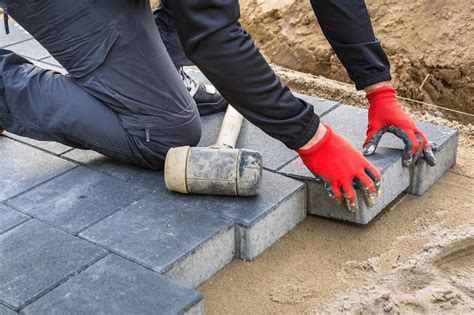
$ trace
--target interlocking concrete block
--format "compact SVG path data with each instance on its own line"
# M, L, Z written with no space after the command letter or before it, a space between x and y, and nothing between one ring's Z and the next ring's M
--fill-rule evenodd
M245 119L236 146L238 148L243 148L257 151L261 153L263 160L263 166L269 170L274 171L286 164L297 156L296 152L287 148L283 143L269 136L260 129ZM214 144L217 139L224 115L224 112L212 115L202 117L202 127L203 131L201 140L198 146L208 146ZM329 112L339 105L328 101L322 101L312 97L304 96L305 101L313 105L317 114L323 114ZM299 97L303 95L296 95Z
M5 200L34 187L76 166L76 164L67 161L3 136L0 136L0 152L2 152L2 161L9 161L6 163L0 163L0 201Z
M294 158L295 158L296 154L294 151L290 150L281 142L267 135L261 130L246 120L245 119L236 146L238 148L243 148L258 151L262 155L263 165L266 169L275 170ZM224 113L219 113L213 115L202 117L202 137L198 146L208 146L213 144L216 142L224 115Z
M219 215L232 219L237 223L237 243L236 248L238 257L244 260L252 260L306 218L306 188L303 183L265 170L262 176L261 190L258 196L245 198L239 197L230 197L210 196L205 199L194 196L186 196L190 203Z
M75 149L63 155L66 158L82 164L87 167L104 173L122 180L127 181L131 178L143 172L143 169L135 166L122 163L109 158L101 154L91 150Z
M49 52L35 39L31 39L29 40L23 41L13 45L8 46L7 49L12 51L19 55L36 60L40 60L46 58L50 56Z
M0 234L16 226L29 219L30 217L27 216L19 212L12 209L1 204L0 205Z
M30 220L0 235L0 255L1 259L0 278L0 300L15 309L21 308L43 293L47 291L71 275L93 263L105 255L106 251L94 245L70 235L44 223L34 220Z
M436 149L434 152L437 162L436 166L432 167L429 166L424 159L421 159L417 165L414 168L412 173L411 184L408 192L417 195L422 195L447 171L456 163L457 149L458 145L459 133L457 130L422 122L417 122L417 126L421 130Z
M382 174L381 194L375 206L370 208L366 206L360 192L358 192L358 203L360 210L355 213L349 212L344 205L338 205L336 201L332 199L328 196L321 183L316 180L314 176L304 165L300 159L295 160L280 170L280 173L296 178L304 180L308 185L308 213L310 214L342 220L360 224L367 224L391 202L399 195L407 189L410 183L410 173L409 169L402 166L401 159L401 151L397 149L398 145L397 138L390 134L386 134L377 149L376 153L372 155L369 159ZM322 121L329 124L335 132L344 137L361 151L365 135L367 124L367 110L349 106L341 105L322 118Z
M13 139L17 140L21 142L41 149L52 153L56 155L60 155L72 149L72 148L62 144L52 141L38 141L33 139L20 136L11 133L5 132L5 135L10 138Z
M111 254L69 280L31 304L21 311L25 314L79 314L182 314L191 313L204 314L202 295L197 291L180 286L169 279L121 257Z
M10 32L11 33L7 35L3 30L0 33L0 47L7 47L14 44L34 38L20 26L17 23L11 22L9 24ZM2 27L3 29L3 24Z
M161 177L161 188L144 198L85 230L80 235L88 240L106 247L124 256L141 263L161 273L166 274L182 284L195 287L207 279L233 259L235 252L235 236L234 225L232 221L218 216L204 208L202 203L194 204L184 196L168 191L165 187L163 177ZM205 196L199 196L205 201ZM205 206L212 206L208 202Z
M16 315L19 314L15 312L5 306L4 306L0 304L0 315Z
M64 229L68 232L74 234L120 209L125 207L144 196L150 191L135 186L109 176L83 167L79 167L35 188L28 192L8 201L8 205Z
M322 117L324 116L335 109L340 105L338 102L319 98L305 95L300 93L294 93L295 96L305 101L310 104L314 106L314 111L318 116Z
M240 197L207 196L197 195L177 195L172 193L176 199L172 204L192 204L196 210L212 212L216 216L228 218L237 223L236 255L245 260L253 259L289 231L306 217L306 191L304 183L264 170L262 178L261 190L259 196L246 198ZM141 185L160 191L166 191L165 187L160 185L163 176L161 172L145 172L129 181L135 184L141 181Z

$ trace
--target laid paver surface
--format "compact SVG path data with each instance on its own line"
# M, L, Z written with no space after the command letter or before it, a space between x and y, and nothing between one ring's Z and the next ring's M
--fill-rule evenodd
M115 162L95 152L75 149L57 143L32 140L6 133L0 137L0 273L0 315L20 311L26 314L133 313L200 314L204 313L202 296L193 289L235 258L251 261L305 218L307 213L326 216L365 224L405 190L415 194L422 194L455 162L457 131L422 123L418 126L438 145L438 167L431 170L422 162L411 171L401 167L400 141L387 134L371 160L384 174L383 193L375 208L364 208L361 200L362 211L355 215L336 205L302 164L298 155L245 120L237 146L262 152L264 169L261 190L259 196L244 198L234 197L183 195L168 191L165 187L162 173ZM359 148L365 135L366 111L330 101L298 94L299 98L313 104L316 113ZM67 73L42 47L25 32L12 24L12 35L6 36L0 32L0 45L28 57L36 66ZM215 143L224 113L203 117L203 136L199 145L206 146ZM207 81L200 71L192 70L189 74L203 81Z
M197 291L178 285L167 278L121 257L111 254L101 260L66 282L23 309L24 314L128 314L181 314L185 313L194 307L202 307L202 296Z
M2 136L0 143L0 148L2 163L0 163L0 201L5 200L34 187L77 166L76 164L70 162L14 140Z
M29 219L30 219L30 217L21 213L2 204L0 204L0 234L12 228Z
M63 232L49 225L36 220L30 220L0 235L0 256L2 261L0 271L0 300L15 308L19 308L28 303L69 276L93 263L105 253L103 249L90 243Z
M107 175L83 167L79 167L71 171L63 174L42 185L31 190L7 202L7 204L21 211L59 227L73 234L77 233L96 222L127 206L147 194L147 190L131 185Z

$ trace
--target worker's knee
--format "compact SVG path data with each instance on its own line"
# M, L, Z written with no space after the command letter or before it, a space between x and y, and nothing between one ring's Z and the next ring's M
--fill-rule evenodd
M185 124L180 126L176 131L173 137L174 138L172 142L173 147L189 145L187 146L196 146L199 142L201 138L202 132L201 120L198 114L196 118Z

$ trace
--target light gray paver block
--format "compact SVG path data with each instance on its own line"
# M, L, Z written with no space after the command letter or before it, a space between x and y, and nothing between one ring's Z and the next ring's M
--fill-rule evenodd
M235 252L235 234L233 222L206 211L198 205L189 202L187 198L167 190L164 186L164 181L161 176L161 188L148 196L94 225L82 232L81 236L93 242L97 243L149 267L156 271L167 274L180 283L190 286L196 286L207 279L233 259Z
M50 56L49 52L35 39L31 39L9 46L6 48L12 51L19 55L23 56L27 58L31 58L36 60L40 60L46 58Z
M179 209L179 205L192 205L198 211L206 211L211 212L216 216L228 218L237 223L236 255L245 260L253 259L289 231L306 217L306 191L304 183L264 170L262 178L262 184L259 196L253 197L234 197L191 195L180 195L167 192L163 185L157 186L162 180L162 172L144 173L131 180L133 182L143 179L142 185L146 187L152 187L172 195L174 199L170 203Z
M202 308L202 295L197 291L180 286L169 279L121 257L111 254L61 285L28 306L22 312L26 314L104 314L182 314L197 308Z
M238 148L243 148L258 151L262 155L264 167L271 170L275 170L295 157L296 153L294 151L290 150L281 142L267 135L261 130L246 120L245 119L236 146ZM202 137L198 146L208 146L213 144L216 142L224 115L224 113L219 113L213 115L202 117Z
M75 149L63 155L65 158L70 159L92 169L97 170L104 173L122 180L127 181L131 178L143 172L143 169L132 165L122 163L109 158L101 154L91 150Z
M0 256L1 260L0 277L0 300L16 309L24 305L42 293L54 286L67 277L92 263L107 253L98 247L85 241L72 236L51 226L36 220L30 220L0 235Z
M263 160L263 166L267 169L274 171L298 156L296 152L287 148L283 143L278 140L273 138L266 134L260 129L245 119L236 146L238 148L243 148L257 151L261 153ZM212 115L202 117L202 126L203 131L201 140L198 146L208 146L214 144L217 139L224 115L224 112ZM306 97L306 101L310 102L315 108L316 114L322 114L331 110L338 106L337 103L332 103L328 101L321 101L312 97Z
M76 166L75 164L36 149L3 136L0 136L0 149L3 161L8 161L8 163L0 163L0 201L10 198L58 175Z
M9 22L10 30L10 34L7 35L3 30L3 20L2 23L2 31L0 31L0 47L4 47L30 39L34 38L16 23Z
M298 224L306 218L306 188L303 183L268 171L263 171L261 189L259 195L254 197L231 197L211 196L204 198L200 196L185 196L190 204L233 220L237 223L237 256L244 260L252 260Z
M7 133L4 134L8 137L19 141L55 154L60 155L72 149L71 148L71 147L52 141L38 141L33 139L20 136L10 133L5 132Z
M149 191L132 185L112 177L83 167L79 167L35 188L27 193L8 201L9 205L31 215L60 227L74 234L109 215L121 208L125 207L142 197Z
M339 205L332 199L328 196L321 183L316 181L313 174L309 172L300 159L295 160L280 170L280 173L304 180L308 183L308 214L316 215L362 224L367 224L401 193L407 189L410 183L410 173L409 169L402 166L401 159L401 151L397 149L392 149L399 147L398 138L390 134L386 134L380 144L376 151L369 159L382 174L381 194L375 206L370 208L366 206L360 193L357 194L360 210L355 213L349 212L343 205ZM361 150L365 135L367 124L367 110L349 106L342 105L322 118L322 121L329 124L335 132L344 137L356 147Z
M0 304L0 315L16 315L19 314L6 307Z
M0 234L9 229L29 219L29 217L19 212L1 204L0 205Z
M437 160L436 166L432 167L429 166L424 159L421 159L412 172L411 185L408 191L409 193L417 195L422 195L447 171L456 163L457 149L458 145L459 133L457 130L422 122L417 122L418 128L422 131L429 141L433 143L433 147L436 147L434 154Z

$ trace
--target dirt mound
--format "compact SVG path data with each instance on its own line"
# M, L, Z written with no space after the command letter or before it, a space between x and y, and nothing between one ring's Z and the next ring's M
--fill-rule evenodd
M433 103L468 112L474 113L474 40L474 25L471 21L474 14L474 1L470 0L437 1L423 0L392 0L386 1L366 0L375 30L390 58L395 83L401 95L418 100ZM271 61L284 67L323 76L341 81L350 82L347 74L322 34L313 14L309 1L291 0L241 0L242 23L253 36L257 44Z

